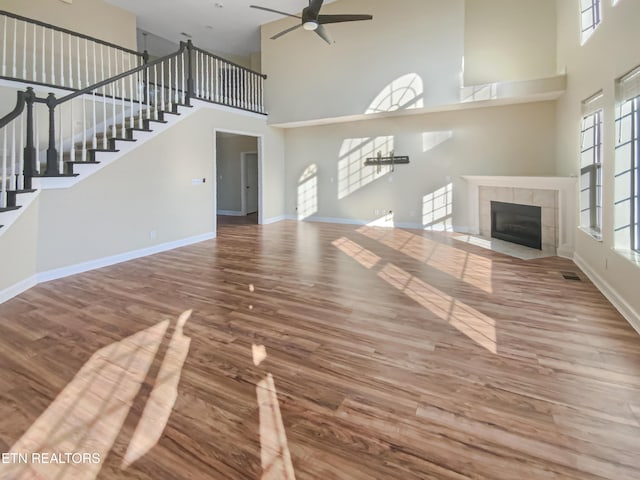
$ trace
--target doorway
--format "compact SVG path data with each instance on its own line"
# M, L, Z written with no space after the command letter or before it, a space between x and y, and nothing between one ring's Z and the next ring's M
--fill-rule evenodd
M261 137L238 132L216 131L215 136L216 194L216 203L215 207L217 224L257 224L261 222L260 160L261 142Z

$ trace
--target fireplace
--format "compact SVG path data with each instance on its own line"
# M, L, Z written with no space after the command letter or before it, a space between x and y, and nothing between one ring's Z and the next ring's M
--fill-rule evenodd
M529 205L524 205L494 201L491 201L491 237L542 250L541 207Z

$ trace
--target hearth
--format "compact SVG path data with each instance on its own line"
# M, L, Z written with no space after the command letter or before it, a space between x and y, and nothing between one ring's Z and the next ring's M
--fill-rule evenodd
M491 201L491 237L542 250L541 207L528 205Z

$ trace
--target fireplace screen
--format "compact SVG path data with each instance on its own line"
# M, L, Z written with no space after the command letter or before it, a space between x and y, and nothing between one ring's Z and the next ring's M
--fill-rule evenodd
M541 207L491 201L491 235L492 237L538 249L541 249Z

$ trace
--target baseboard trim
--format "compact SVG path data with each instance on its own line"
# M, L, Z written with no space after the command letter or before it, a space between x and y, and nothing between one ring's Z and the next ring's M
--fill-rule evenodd
M37 275L32 275L32 276L13 285L1 291L0 292L0 304L20 294L38 284Z
M62 278L92 270L159 253L190 245L215 238L216 234L210 231L209 233L198 235L175 241L156 245L149 247L76 264L65 267L53 269L38 273L4 290L0 291L0 304L41 283Z
M272 217L265 219L263 219L262 224L265 225L276 223L285 220L289 220L294 218L290 218L290 216L286 215L279 215L281 216Z
M634 310L622 296L620 296L616 290L594 270L588 264L578 253L573 253L573 262L580 268L601 292L612 304L634 329L640 334L640 314Z
M323 217L312 216L300 219L295 215L285 215L284 217L290 220L340 224L355 225L368 225L387 228L398 228L413 229L427 231L439 232L452 231L458 233L469 233L469 227L455 226L451 230L438 226L429 226L425 227L423 224L415 223L406 223L402 222L396 223L385 223L384 221L376 222L376 220L368 220L345 218Z
M229 216L242 216L246 215L244 213L240 211L222 210L218 210L217 213L217 215Z

